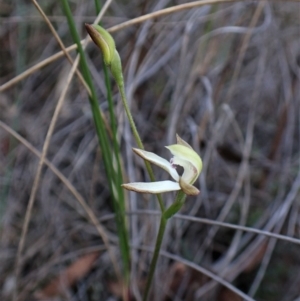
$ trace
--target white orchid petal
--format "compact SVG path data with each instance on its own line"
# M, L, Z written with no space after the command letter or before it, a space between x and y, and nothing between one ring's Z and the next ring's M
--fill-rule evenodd
M179 183L167 180L168 181L148 182L147 183L141 182L123 184L122 187L128 190L129 190L142 193L147 193L156 194L165 192L176 191L181 189Z
M184 173L182 177L187 183L192 184L193 184L199 175L202 169L202 161L198 154L192 149L184 145L180 144L174 144L176 145L166 146L174 156L173 161L176 165L175 161L179 165L181 165L184 169ZM189 161L189 164L185 163Z
M144 159L160 167L169 173L173 179L177 182L179 181L179 176L176 170L171 164L170 162L163 158L151 152L146 151L139 149L133 148L133 151L138 155Z

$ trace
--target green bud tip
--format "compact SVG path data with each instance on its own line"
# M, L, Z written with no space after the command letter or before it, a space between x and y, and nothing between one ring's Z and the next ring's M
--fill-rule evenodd
M86 29L92 39L97 46L102 50L104 61L106 65L110 66L114 58L116 49L114 40L112 37L105 29L98 25L95 25L85 24Z

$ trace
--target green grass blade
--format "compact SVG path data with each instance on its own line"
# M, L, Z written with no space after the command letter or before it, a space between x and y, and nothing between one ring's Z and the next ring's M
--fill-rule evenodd
M120 249L123 262L124 274L125 279L128 281L129 275L130 258L128 238L124 215L125 207L123 192L121 188L122 178L119 156L119 147L116 141L116 124L114 120L115 117L111 109L111 122L114 126L113 140L114 154L111 150L111 146L99 108L96 91L92 79L88 66L84 51L80 42L80 38L76 28L72 13L69 6L68 0L61 0L64 12L67 18L71 34L74 41L78 47L78 52L80 55L80 65L84 79L85 79L91 91L91 95L89 98L96 130L99 142L103 155L103 159L113 201L113 205L116 216L117 229L120 245ZM117 161L117 168L115 169L114 161ZM110 92L111 103L112 105L112 98Z
M129 237L127 228L125 211L126 209L124 192L121 186L123 184L123 180L121 162L121 157L120 148L117 137L117 122L114 110L114 107L112 95L112 89L108 69L104 62L102 62L104 76L107 95L108 106L109 110L111 127L113 135L113 141L114 153L116 161L117 183L116 187L118 195L118 203L120 210L119 216L120 220L120 224L123 225L122 237L120 237L120 241L121 253L124 265L124 272L126 281L129 281L130 265L130 258ZM101 6L101 2L99 0L95 0L95 7L97 15L100 13Z

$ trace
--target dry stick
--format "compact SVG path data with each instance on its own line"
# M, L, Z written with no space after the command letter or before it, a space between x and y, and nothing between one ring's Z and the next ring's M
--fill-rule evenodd
M179 5L167 8L151 13L147 14L143 16L139 17L133 19L112 27L107 30L110 32L114 32L132 25L140 23L145 21L151 19L165 15L181 11L182 10L193 8L206 5L210 5L220 3L241 2L244 0L203 0L201 1L197 1L186 3Z
M229 91L225 100L225 104L230 101L235 85L236 79L240 72L241 65L252 33L251 29L253 29L257 23L259 17L265 4L265 0L258 5L249 25L249 34L246 35L243 41L241 50L238 58L237 65L234 72L232 83L229 89ZM226 204L223 208L218 216L217 220L223 221L229 212L230 209L236 200L240 192L246 174L247 168L247 159L249 156L249 149L245 148L243 157L243 161L240 166L234 188L231 193ZM218 229L217 227L211 227L201 247L197 253L196 258L202 258L206 249L210 243L213 237L216 233ZM211 151L205 159L204 162L209 162L211 155ZM208 164L204 165L203 172L207 168ZM213 140L212 142L214 145L216 141Z
M175 261L180 262L189 267L211 278L212 280L217 282L225 287L226 287L231 291L238 295L238 296L242 297L242 300L251 301L255 301L253 298L248 295L237 288L225 279L217 275L203 267L191 261L185 259L177 255L175 255L165 251L160 251L161 255L171 259Z
M71 57L65 47L63 43L52 24L49 19L40 6L36 1L37 0L32 0L33 3L42 16L44 20L49 27L53 35L57 41L62 50L64 54L67 58L71 65L75 64L74 63ZM91 93L90 89L89 87L85 81L81 73L77 68L75 71L79 79L82 83L86 89L90 97Z
M138 17L107 29L107 31L111 32L115 32L135 24L137 24L145 21L151 19L190 8L219 3L241 2L244 0L204 0L202 1L197 1L184 4L161 10ZM0 93L7 89L16 84L20 81L32 74L38 70L51 63L58 59L64 55L63 50L42 61L43 62L38 63L12 79L0 86ZM66 48L67 52L77 49L77 45L74 44ZM280 2L283 0L271 0L276 2ZM88 42L92 41L88 37Z
M175 135L177 130L177 126L176 126L179 122L179 118L185 118L182 116L183 112L184 104L186 101L184 93L184 89L185 83L184 79L187 75L187 71L186 66L186 62L185 60L189 51L188 46L191 34L189 29L188 31L189 23L185 27L184 32L181 43L180 56L179 54L178 73L180 73L176 75L177 78L175 84L175 88L170 101L170 110L172 113L170 118L168 122L167 139L167 143L170 144L172 143L172 140Z
M215 220L212 220L207 218L197 217L181 214L178 214L174 215L175 220L176 219L186 220L186 221L206 224L214 226L218 226L241 231L246 232L253 233L255 234L277 239L295 244L300 245L300 239L298 238L291 237L284 235L274 233L266 230L262 230L250 227L233 224L224 222L220 222ZM125 214L132 215L151 215L160 216L161 212L160 211L150 210L137 210L133 211L129 211Z
M275 228L274 231L279 232L292 206L293 202L297 201L297 197L299 193L300 185L300 168L299 170L296 179L294 180L291 188L283 201L282 199L282 204L265 227L266 229L270 229ZM229 276L228 280L231 281L235 278L239 271L244 269L243 267L247 266L247 260L263 243L264 239L257 238L256 241L253 242L232 264L233 267L228 267L223 271ZM276 240L280 237L275 237ZM229 275L226 270L229 270Z
M87 204L87 203L82 196L76 189L68 179L49 161L46 157L44 162L49 168L62 182L78 201L83 208L86 212L91 221L95 226L105 245L108 250L109 246L109 239L104 228L102 226L98 221L91 208ZM10 134L27 148L35 155L39 158L42 158L42 153L38 151L35 147L15 131L7 125L4 122L0 121L0 127L1 127Z
M138 17L107 29L111 33L125 28L145 21L151 19L172 13L178 12L179 11L196 7L201 6L219 3L240 2L243 0L205 0L201 1L197 1L183 4L164 9ZM0 92L4 91L35 72L45 66L58 59L64 55L64 51L60 51L32 67L0 86ZM74 44L66 48L67 52L77 49L77 45ZM88 37L88 42L92 41ZM97 20L93 23L98 23ZM85 41L81 41L82 43Z
M257 68L253 92L250 99L250 109L247 126L245 143L243 151L243 160L240 167L234 189L229 197L228 202L225 207L224 206L217 219L222 221L228 213L234 201L232 197L237 189L241 190L242 182L245 182L247 177L249 182L249 158L252 146L254 133L255 117L255 113L257 101L261 90L261 85L263 77L265 71L266 57L266 50L263 50L263 52L259 59L257 63ZM226 253L223 259L218 261L212 268L213 271L220 271L218 274L222 277L226 277L227 275L225 271L230 264L236 256L238 251L238 244L236 246L234 254L230 254L231 246ZM213 288L217 283L208 283L197 291L197 298L200 298ZM217 228L211 228L208 234L211 237L216 234ZM250 189L248 186L250 182L246 183L246 190ZM239 191L237 191L235 199L236 198Z
M13 78L7 82L0 86L0 92L2 92L13 86L19 82L32 74L33 74L38 70L44 67L60 58L64 55L63 51L61 51L36 64L22 73ZM78 45L74 44L70 46L65 49L69 52L73 50L77 49L77 46ZM85 41L81 41L82 44Z
M45 142L43 146L42 153L38 166L33 185L31 192L29 201L26 212L20 240L18 247L16 264L15 273L16 283L16 287L14 292L14 296L13 300L16 300L18 288L18 281L20 270L20 261L25 242L25 238L28 230L28 227L35 198L41 174L42 169L46 156L50 144L50 140L54 130L54 127L58 118L59 113L61 109L68 89L76 69L79 62L79 57L78 55L68 77L64 88L56 106L46 137Z
M62 107L66 94L72 79L75 73L78 63L79 63L80 55L77 55L66 82L65 86L59 99L56 107L47 133L40 160L38 166L36 174L31 192L26 212L20 240L18 247L16 263L15 270L15 278L16 284L13 296L13 300L17 300L18 282L20 271L21 266L20 264L21 260L21 256L24 246L32 211L37 190L41 174L42 169L46 156L50 144L50 140L53 133L56 122L58 118L59 113ZM113 254L112 252L109 251L116 274L120 280L120 272ZM112 0L108 0L97 18L99 21L108 7ZM88 44L85 42L84 48Z
M296 197L299 193L300 181L300 169L299 169L297 177L294 181L291 189L286 197L286 201L281 208L281 217L276 224L275 231L279 233L281 231L286 220L287 215ZM254 296L261 283L261 282L268 266L277 241L277 239L272 239L269 243L266 251L261 262L261 265L251 286L249 291L249 295Z
M267 52L264 48L257 63L257 69L255 77L254 89L250 99L249 114L248 121L246 129L246 134L245 143L243 149L243 155L242 153L243 159L241 165L245 164L245 169L242 181L245 183L245 190L249 192L250 189L249 184L249 159L253 144L254 133L255 119L256 107L261 90L261 84L263 81L263 77L265 70ZM214 267L215 271L223 270L227 264L225 262L229 263L233 260L233 255L229 261L230 256L228 257L229 250L224 259L220 261ZM248 206L249 204L249 200L250 196L248 196ZM244 219L243 224L247 221ZM222 210L220 214L222 216ZM239 180L237 178L237 183Z
M258 7L256 9L252 19L249 25L249 32L246 34L241 46L241 50L240 50L236 65L229 90L225 99L224 103L228 103L232 97L235 87L238 76L239 76L242 65L243 59L244 61L245 54L249 44L250 38L251 38L253 34L252 30L256 25L264 7L265 7L266 3L266 1L264 0L263 1L259 3Z
M243 300L250 301L255 301L255 300L246 294L224 279L205 268L191 261L185 259L177 255L164 251L160 251L160 255L173 260L174 261L182 263L187 266L207 276L213 280L216 281L243 298ZM132 248L141 250L153 253L154 251L153 249L148 247L142 246L132 246Z
M249 290L249 295L254 296L259 288L264 277L267 269L270 263L270 260L273 254L277 241L276 239L272 239L268 244L267 249L263 257L259 268ZM285 100L292 105L287 109L287 114L288 118L285 132L285 136L288 137L288 141L283 142L284 144L287 143L289 149L293 146L292 140L294 136L296 124L295 120L297 112L295 114L295 106L292 100L292 95L290 89L285 91L290 93L285 93ZM292 207L294 201L290 201L288 206L285 207L289 210L284 210L285 212L283 217L280 218L276 224L274 231L280 233L282 229L285 222L291 220L290 216L287 220L286 216L289 211L294 211L289 207ZM284 162L283 169L288 165L290 161L291 151L289 156L288 153L285 149L284 153L286 158L282 161ZM298 171L298 175L294 183L299 178L300 172L300 167ZM285 71L282 75L283 80L285 80L287 76L285 76ZM299 190L293 183L292 188L296 187L297 194ZM287 178L285 172L285 176L283 176L283 179ZM291 85L291 83L288 84Z
M67 58L71 65L72 66L74 62L73 61L67 49L60 38L57 32L48 18L42 9L36 1L37 0L32 0L33 3L36 7L42 16L49 27L53 35L57 41L63 52L63 53ZM83 77L81 73L78 69L76 69L76 73L79 79L87 91L88 95L91 96L91 91L89 87ZM111 138L112 136L112 131L110 127L106 117L100 109L100 113L103 119L106 128L110 136ZM83 42L87 39L86 37L86 39L81 42ZM0 89L1 91L1 86Z

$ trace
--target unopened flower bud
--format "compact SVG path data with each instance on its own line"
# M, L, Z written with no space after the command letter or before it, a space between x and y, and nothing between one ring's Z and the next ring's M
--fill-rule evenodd
M110 69L112 74L118 85L122 85L123 83L122 67L120 57L116 49L115 43L113 38L110 33L100 26L96 25L85 24L87 30L89 34L94 42L101 50L103 54L104 62Z

